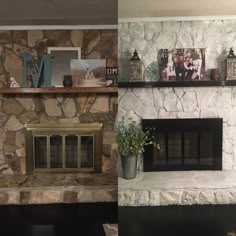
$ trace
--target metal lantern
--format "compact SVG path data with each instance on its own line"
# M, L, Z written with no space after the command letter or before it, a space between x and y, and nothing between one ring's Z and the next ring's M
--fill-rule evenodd
M229 55L228 55L226 60L227 64L226 62L227 68L227 78L225 79L230 80L236 80L236 54L235 56L234 52L232 48L230 48Z
M143 79L143 66L142 62L139 57L137 52L135 49L135 51L131 59L130 58L129 71L129 80L132 81L142 81Z

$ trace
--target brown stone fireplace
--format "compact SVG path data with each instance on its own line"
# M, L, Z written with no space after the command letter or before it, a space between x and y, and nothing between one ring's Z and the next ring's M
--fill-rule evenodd
M19 87L19 93L0 94L0 204L41 204L58 203L117 202L117 188L116 165L117 148L115 124L117 109L117 94L113 92L91 93L89 89L81 93L74 88L72 92L62 93L56 93L52 91L35 93L22 93ZM31 53L35 57L43 54L48 47L81 47L81 59L109 59L113 62L117 57L117 30L112 29L104 30L68 30L4 31L0 32L1 58L0 66L1 70L0 85L2 89L9 88L9 77L13 76L20 85L23 80L23 64L19 56L22 52ZM53 134L46 131L47 127L53 128ZM37 126L41 127L41 131L34 131ZM64 127L70 128L70 132L66 133ZM28 138L32 133L32 139L25 138L25 132ZM92 127L95 123L100 125ZM26 126L30 132L26 132Z

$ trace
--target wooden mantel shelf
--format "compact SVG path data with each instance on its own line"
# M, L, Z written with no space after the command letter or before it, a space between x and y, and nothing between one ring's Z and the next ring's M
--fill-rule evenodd
M60 87L54 87L52 88L0 88L0 94L68 94L91 93L95 93L99 94L104 93L102 94L109 93L116 93L118 92L118 88L116 87L72 87L68 88Z

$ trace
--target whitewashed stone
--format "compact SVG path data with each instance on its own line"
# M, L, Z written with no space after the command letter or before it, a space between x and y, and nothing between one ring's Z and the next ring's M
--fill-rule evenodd
M65 123L70 124L76 124L80 123L80 122L78 117L75 117L71 118L63 118L59 119L59 123L63 124L67 124Z
M201 24L203 23L199 21L196 21L192 22L192 27L191 32L194 42L195 47L198 42L202 42L203 41L203 37L204 29L205 29L204 24ZM201 48L200 46L199 48Z
M134 112L140 117L142 117L144 119L149 119L147 118L153 119L157 118L157 113L153 104L153 103L152 99L149 104L145 104L147 105L141 103L137 104L137 107L136 107Z
M182 33L178 34L178 36L176 44L176 48L194 48L194 44L193 39L190 33L188 32L180 32Z
M169 112L164 109L160 109L158 114L158 118L178 118L178 116L179 112Z
M231 204L235 204L236 202L236 190L229 190L229 203Z
M64 114L66 117L70 117L70 118L75 116L76 114L76 108L75 103L73 98L66 98L64 102L62 103L62 107Z
M166 93L164 100L164 109L167 111L174 112L179 111L183 111L183 108L179 100L176 95L177 94L171 93L167 94Z
M214 191L212 190L204 190L200 192L199 199L199 204L215 204L215 198Z
M151 22L149 23L144 23L144 38L147 40L152 40L154 38L155 34L161 32L162 28L162 26L161 22L157 22L153 23Z
M163 24L163 31L166 31L178 33L180 31L181 23L182 22L172 21L164 21Z
M153 54L148 54L150 53L147 54L142 57L142 61L144 64L145 68L147 68L151 63L156 62L157 62L157 55ZM148 80L146 77L145 80Z
M60 116L62 115L61 108L60 108L57 100L55 99L48 99L44 101L45 109L48 116L57 117L55 116Z
M127 111L130 110L135 110L136 105L140 102L139 100L133 93L129 92L130 93L126 93L124 97L123 95L121 99L120 97L119 104L119 106ZM127 102L128 101L130 102Z
M222 156L223 160L222 161L222 169L225 170L230 170L234 169L234 164L233 153L225 153L223 150Z
M186 119L200 118L201 115L200 111L195 111L191 112L187 112L189 113L185 112L177 112L177 118Z
M141 123L141 119L140 118L134 111L130 110L126 112L126 114L125 112L126 116L124 116L124 122L127 123L129 122L129 119L131 119L139 124ZM120 118L122 118L122 113L119 114Z
M204 32L203 40L204 40L205 47L207 47L212 43L218 39L221 35L221 31L222 23L221 21L211 21L209 25L205 31Z
M83 37L83 31L75 30L74 29L71 33L71 40L74 47L81 47L82 49Z
M27 30L28 45L30 47L34 47L36 42L38 42L36 41L43 38L43 32L41 31L37 31L29 30L28 32Z
M231 98L232 96L231 91L224 89L222 90L224 91L219 91L218 89L218 91L213 98L209 103L208 105L210 108L214 108L217 107L222 109L226 109L230 107L231 105Z
M133 53L135 49L136 49L140 58L144 55L146 47L147 47L147 43L146 43L145 39L141 38L142 39L135 39L131 38L130 46L134 49L131 52Z
M20 102L23 107L28 111L34 111L35 109L35 104L33 99L28 97L26 98L19 98L19 97L15 99L19 102Z
M149 205L149 192L147 191L136 191L136 203L138 206L142 206Z
M154 39L153 39L156 44L157 44L159 49L170 49L175 48L176 42L177 42L177 38L176 33L173 33L166 31L159 34L155 35Z
M130 23L129 26L129 34L133 36L133 37L140 38L144 38L144 27L142 23Z
M232 204L236 203L236 193L235 191L231 192L227 190L217 190L215 193L215 200L216 204Z
M160 204L160 191L155 190L151 190L153 191L150 191L150 195L149 204L151 206L159 206Z
M233 140L235 136L236 138L236 127L234 126L227 126L229 127L224 127L223 138L225 140L229 140L233 138Z
M118 204L121 206L130 206L135 205L136 200L135 196L135 192L133 191L125 191L119 190L118 193L118 200L119 198Z
M15 116L11 116L8 120L5 126L5 131L16 131L21 129L25 127L24 126Z
M230 113L229 114L229 118L227 123L231 126L236 126L236 114L235 116L236 112L235 114L236 110L236 107L234 107L229 111Z
M91 107L90 112L94 113L101 112L109 112L109 99L105 96L98 96L95 101Z
M58 190L49 190L47 191L43 191L42 196L42 203L57 203L61 202L62 196L62 192Z
M127 35L129 34L129 24L125 23L120 23L118 26L118 37L122 38Z
M16 149L16 153L18 157L25 157L25 149L23 146L22 148Z
M155 88L153 90L153 99L154 105L156 109L160 109L163 108L163 97L159 89Z
M191 191L187 190L189 191L184 191L182 196L181 203L181 204L185 205L189 205L198 204L199 202L199 192L197 191Z
M25 136L23 132L17 132L16 135L16 141L15 142L16 146L21 147L25 145Z
M160 205L179 205L181 201L181 191L177 191L178 190L174 191L164 191L160 192Z
M190 93L185 93L181 99L180 100L181 105L182 105L184 113L185 112L193 112L197 110L197 107L198 103L197 105L196 94L193 92L188 92Z
M217 91L217 89L213 87L209 88L210 87L202 87L200 90L199 88L195 90L196 94L197 94L197 98L198 104L200 108L200 109L204 109L204 108L206 109L214 98Z

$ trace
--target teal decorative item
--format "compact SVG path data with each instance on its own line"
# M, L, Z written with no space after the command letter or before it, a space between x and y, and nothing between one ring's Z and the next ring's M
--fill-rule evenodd
M151 62L153 63L149 64L144 73L145 78L148 80L152 81L156 81L160 80L159 67L158 62Z
M32 55L28 53L22 53L21 55L20 53L20 57L23 61L24 71L24 77L23 84L20 86L24 88L35 87L52 87L51 84L51 59L53 56L48 54L44 54L41 59L39 66L36 60L35 61ZM29 77L31 80L31 87L29 84ZM41 82L40 79L43 78ZM42 76L42 72L43 70L43 74Z

